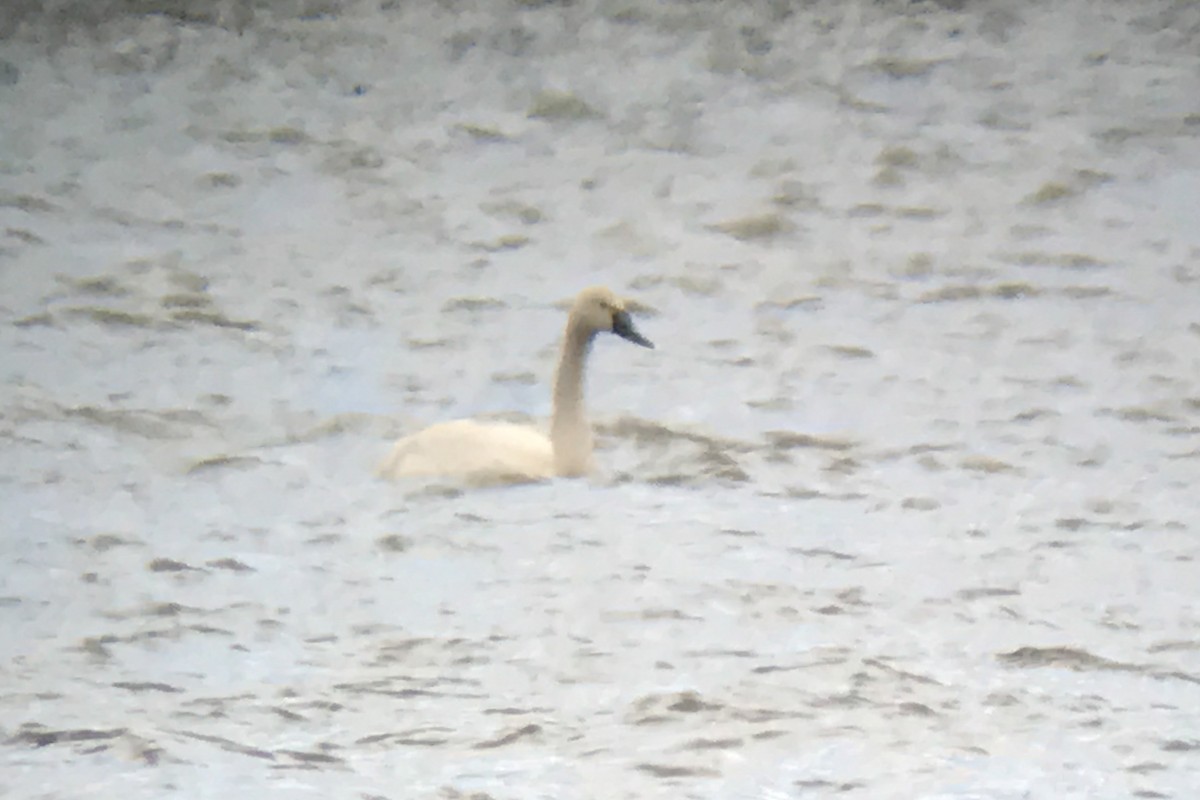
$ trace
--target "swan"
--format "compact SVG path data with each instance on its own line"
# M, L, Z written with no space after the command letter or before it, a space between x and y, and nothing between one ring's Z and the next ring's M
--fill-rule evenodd
M581 290L572 304L563 336L553 389L553 410L549 436L531 427L466 419L439 423L397 441L377 471L381 477L392 479L415 477L459 477L475 483L511 483L539 481L555 477L581 477L591 472L593 440L584 405L584 373L592 342L598 333L611 332L639 346L653 349L654 345L636 330L623 300L605 287L597 286Z

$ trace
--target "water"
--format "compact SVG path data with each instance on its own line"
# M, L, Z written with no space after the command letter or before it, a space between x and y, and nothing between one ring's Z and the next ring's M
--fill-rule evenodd
M247 18L202 6L74 24L32 15L0 45L0 433L0 495L9 529L1 539L0 791L9 796L517 798L1064 798L1191 797L1200 785L1200 644L1195 489L1200 473L1200 239L1193 209L1200 207L1200 9L1187 3L1104 3L956 10L931 4L456 5L262 4ZM468 491L449 484L389 486L371 473L395 436L442 418L508 412L544 419L564 299L599 281L637 299L654 351L599 341L588 386L602 471L590 481Z

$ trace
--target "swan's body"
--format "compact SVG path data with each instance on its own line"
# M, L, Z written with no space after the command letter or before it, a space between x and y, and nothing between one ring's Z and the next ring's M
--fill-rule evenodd
M635 330L623 302L605 287L592 287L581 292L573 303L565 330L554 384L553 411L549 437L534 428L511 424L458 420L434 425L398 441L379 469L380 476L391 478L416 477L456 477L478 482L513 482L542 480L557 476L578 477L591 472L593 441L583 401L585 368L592 341L598 332L611 332L646 348L654 346Z

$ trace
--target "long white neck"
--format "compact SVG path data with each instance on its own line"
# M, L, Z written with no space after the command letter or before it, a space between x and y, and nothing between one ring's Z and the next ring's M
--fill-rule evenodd
M582 476L590 470L593 442L584 404L584 376L586 363L594 333L570 320L565 332L554 384L551 437L556 473L561 476Z

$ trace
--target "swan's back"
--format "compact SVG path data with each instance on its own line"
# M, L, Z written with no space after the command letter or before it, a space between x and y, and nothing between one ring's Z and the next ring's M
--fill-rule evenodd
M477 482L514 482L543 480L554 476L554 455L550 440L536 429L507 423L483 423L472 420L458 420L434 425L398 441L389 455L379 467L379 476L392 479L408 477L465 476Z

